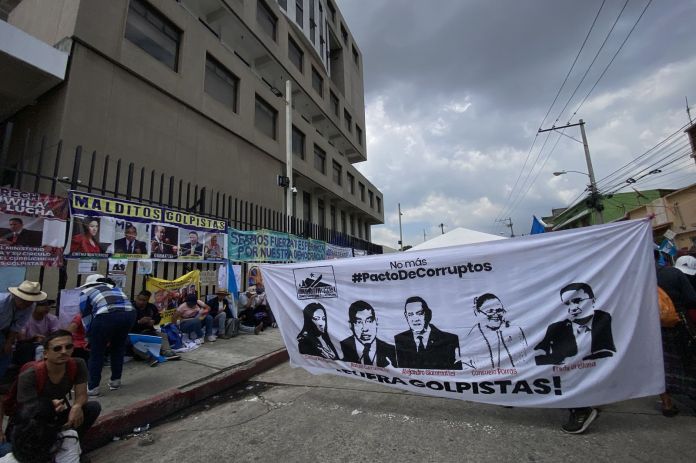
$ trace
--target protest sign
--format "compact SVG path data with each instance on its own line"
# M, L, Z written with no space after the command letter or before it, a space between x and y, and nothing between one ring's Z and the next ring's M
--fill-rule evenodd
M157 278L149 277L146 282L146 289L152 293L152 298L150 302L154 303L162 317L160 325L164 325L171 322L171 317L180 304L184 302L188 294L196 294L200 297L200 270L194 270L174 280L166 280Z
M69 195L70 210L72 215L69 251L68 257L105 257L126 258L130 260L148 259L211 262L223 262L226 258L227 226L225 221L217 220L160 207L86 193L71 191Z
M10 188L0 188L0 266L33 266L37 265L54 266L62 265L65 239L66 222L68 218L68 208L67 201L63 198L36 193L31 193Z
M352 248L347 247L343 247L327 243L325 249L325 257L328 261L328 259L333 259L353 257L353 252Z
M640 220L441 249L298 264L261 265L267 293L292 363L316 374L327 373L363 379L429 395L504 405L540 407L579 407L659 394L665 388L650 221Z

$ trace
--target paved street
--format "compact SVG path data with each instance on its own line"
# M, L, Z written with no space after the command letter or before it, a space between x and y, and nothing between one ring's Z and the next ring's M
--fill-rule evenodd
M420 396L352 379L330 376L313 376L300 369L293 369L286 363L252 379L249 383L187 411L151 429L154 444L143 445L143 439L136 437L112 443L89 454L96 463L133 461L236 461L305 462L402 461L406 462L529 461L601 462L606 461L692 461L696 450L696 418L693 413L683 413L672 420L662 417L653 398L640 399L604 407L600 417L586 434L578 436L564 435L559 427L566 415L563 410L515 409Z

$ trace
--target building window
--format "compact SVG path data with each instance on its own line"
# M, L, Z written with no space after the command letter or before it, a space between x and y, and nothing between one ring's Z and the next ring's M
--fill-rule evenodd
M262 0L258 0L257 5L257 21L262 29L272 40L276 41L277 18L272 11L268 5Z
M146 52L159 61L176 71L178 67L178 54L182 31L163 15L142 0L131 0L128 12L125 34L125 38Z
M369 240L369 236L370 226L368 223L365 223L364 226L365 231L364 232L364 238L365 240Z
M352 118L350 114L347 110L344 109L344 120L345 126L349 133L352 133Z
M341 219L341 230L339 230L343 233L347 233L346 220L346 215L344 211L341 211L341 215L340 213Z
M344 25L342 23L340 26L342 38L345 45L349 44L348 43L348 35Z
M325 228L325 207L323 199L319 199L318 202L318 218L317 222L320 228Z
M350 218L350 235L355 236L355 220L354 216L351 215Z
M303 0L296 0L296 23L301 27L299 28L303 28Z
M321 3L318 4L319 14L319 26L320 48L320 56L324 56L324 42L325 44L324 35L324 25L323 8Z
M331 229L335 231L337 231L337 224L336 207L332 205L331 207L330 205L330 211Z
M204 85L204 91L218 101L229 107L236 112L237 110L237 95L239 83L239 79L216 60L209 55L206 55L206 67Z
M350 194L354 195L355 193L355 179L353 175L349 172L347 174L347 180Z
M382 200L378 195L376 198L377 210L377 212L380 213L382 212Z
M298 129L293 124L292 129L292 150L293 154L298 156L304 160L305 158L305 135Z
M365 186L363 183L359 182L359 186L360 198L361 201L365 202Z
M359 55L357 50L354 45L351 46L352 49L353 59L356 66L359 66Z
M319 72L313 67L312 68L312 86L317 93L323 98L323 79Z
M278 3L281 8L287 11L287 0L278 0Z
M327 1L327 6L329 10L332 21L333 22L335 23L336 19L336 9L334 5L333 5L331 1Z
M370 208L374 208L374 195L373 191L369 190L368 191L369 204Z
M315 0L309 0L309 15L310 35L310 39L313 44L317 43L316 42L316 32L315 9Z
M288 37L288 55L291 62L303 73L303 52L299 46L292 38Z
M325 167L326 161L326 153L320 148L316 145L314 145L314 168L324 174L326 173Z
M335 95L333 91L330 91L330 98L331 108L334 114L338 117L340 117L339 110L339 100L337 96Z
M270 138L276 139L277 111L269 104L256 94L255 111L255 127L261 132Z
M333 161L332 166L332 176L334 183L339 184L337 185L342 185L342 166L338 163L335 161Z
M303 220L308 224L310 223L312 219L311 208L311 197L309 193L305 192L303 192Z
M363 144L363 133L361 128L356 124L355 129L356 127L356 137L359 145L362 146Z

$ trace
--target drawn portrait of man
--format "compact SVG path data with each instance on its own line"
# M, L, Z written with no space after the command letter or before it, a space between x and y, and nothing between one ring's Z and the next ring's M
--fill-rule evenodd
M468 331L461 346L463 367L473 369L504 368L513 368L519 366L526 358L528 351L528 345L523 329L510 323L506 318L507 310L499 298L490 292L474 298L474 313L476 317L482 320Z
M404 314L410 329L395 335L395 344L397 359L397 367L404 368L462 370L462 365L460 359L458 336L440 330L431 323L432 312L425 300L418 296L412 296L405 301Z
M550 325L547 329L544 339L533 348L537 350L542 350L545 354L537 355L535 359L537 365L562 364L568 361L589 360L611 357L616 352L611 327L612 319L610 314L604 311L595 309L596 298L594 292L588 283L576 282L567 285L560 290L561 301L567 308L568 318Z
M388 343L377 338L378 322L374 308L367 302L359 300L352 303L348 310L349 326L353 335L341 341L340 345L344 356L343 360L347 362L375 365L380 367L395 366L396 362L395 347Z

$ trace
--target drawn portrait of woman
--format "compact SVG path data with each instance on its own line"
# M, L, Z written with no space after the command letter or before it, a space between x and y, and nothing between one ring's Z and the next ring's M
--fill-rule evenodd
M320 303L311 303L303 309L304 325L301 332L297 336L299 352L303 354L326 358L330 360L338 360L338 354L330 339L328 334L326 312L325 308Z

